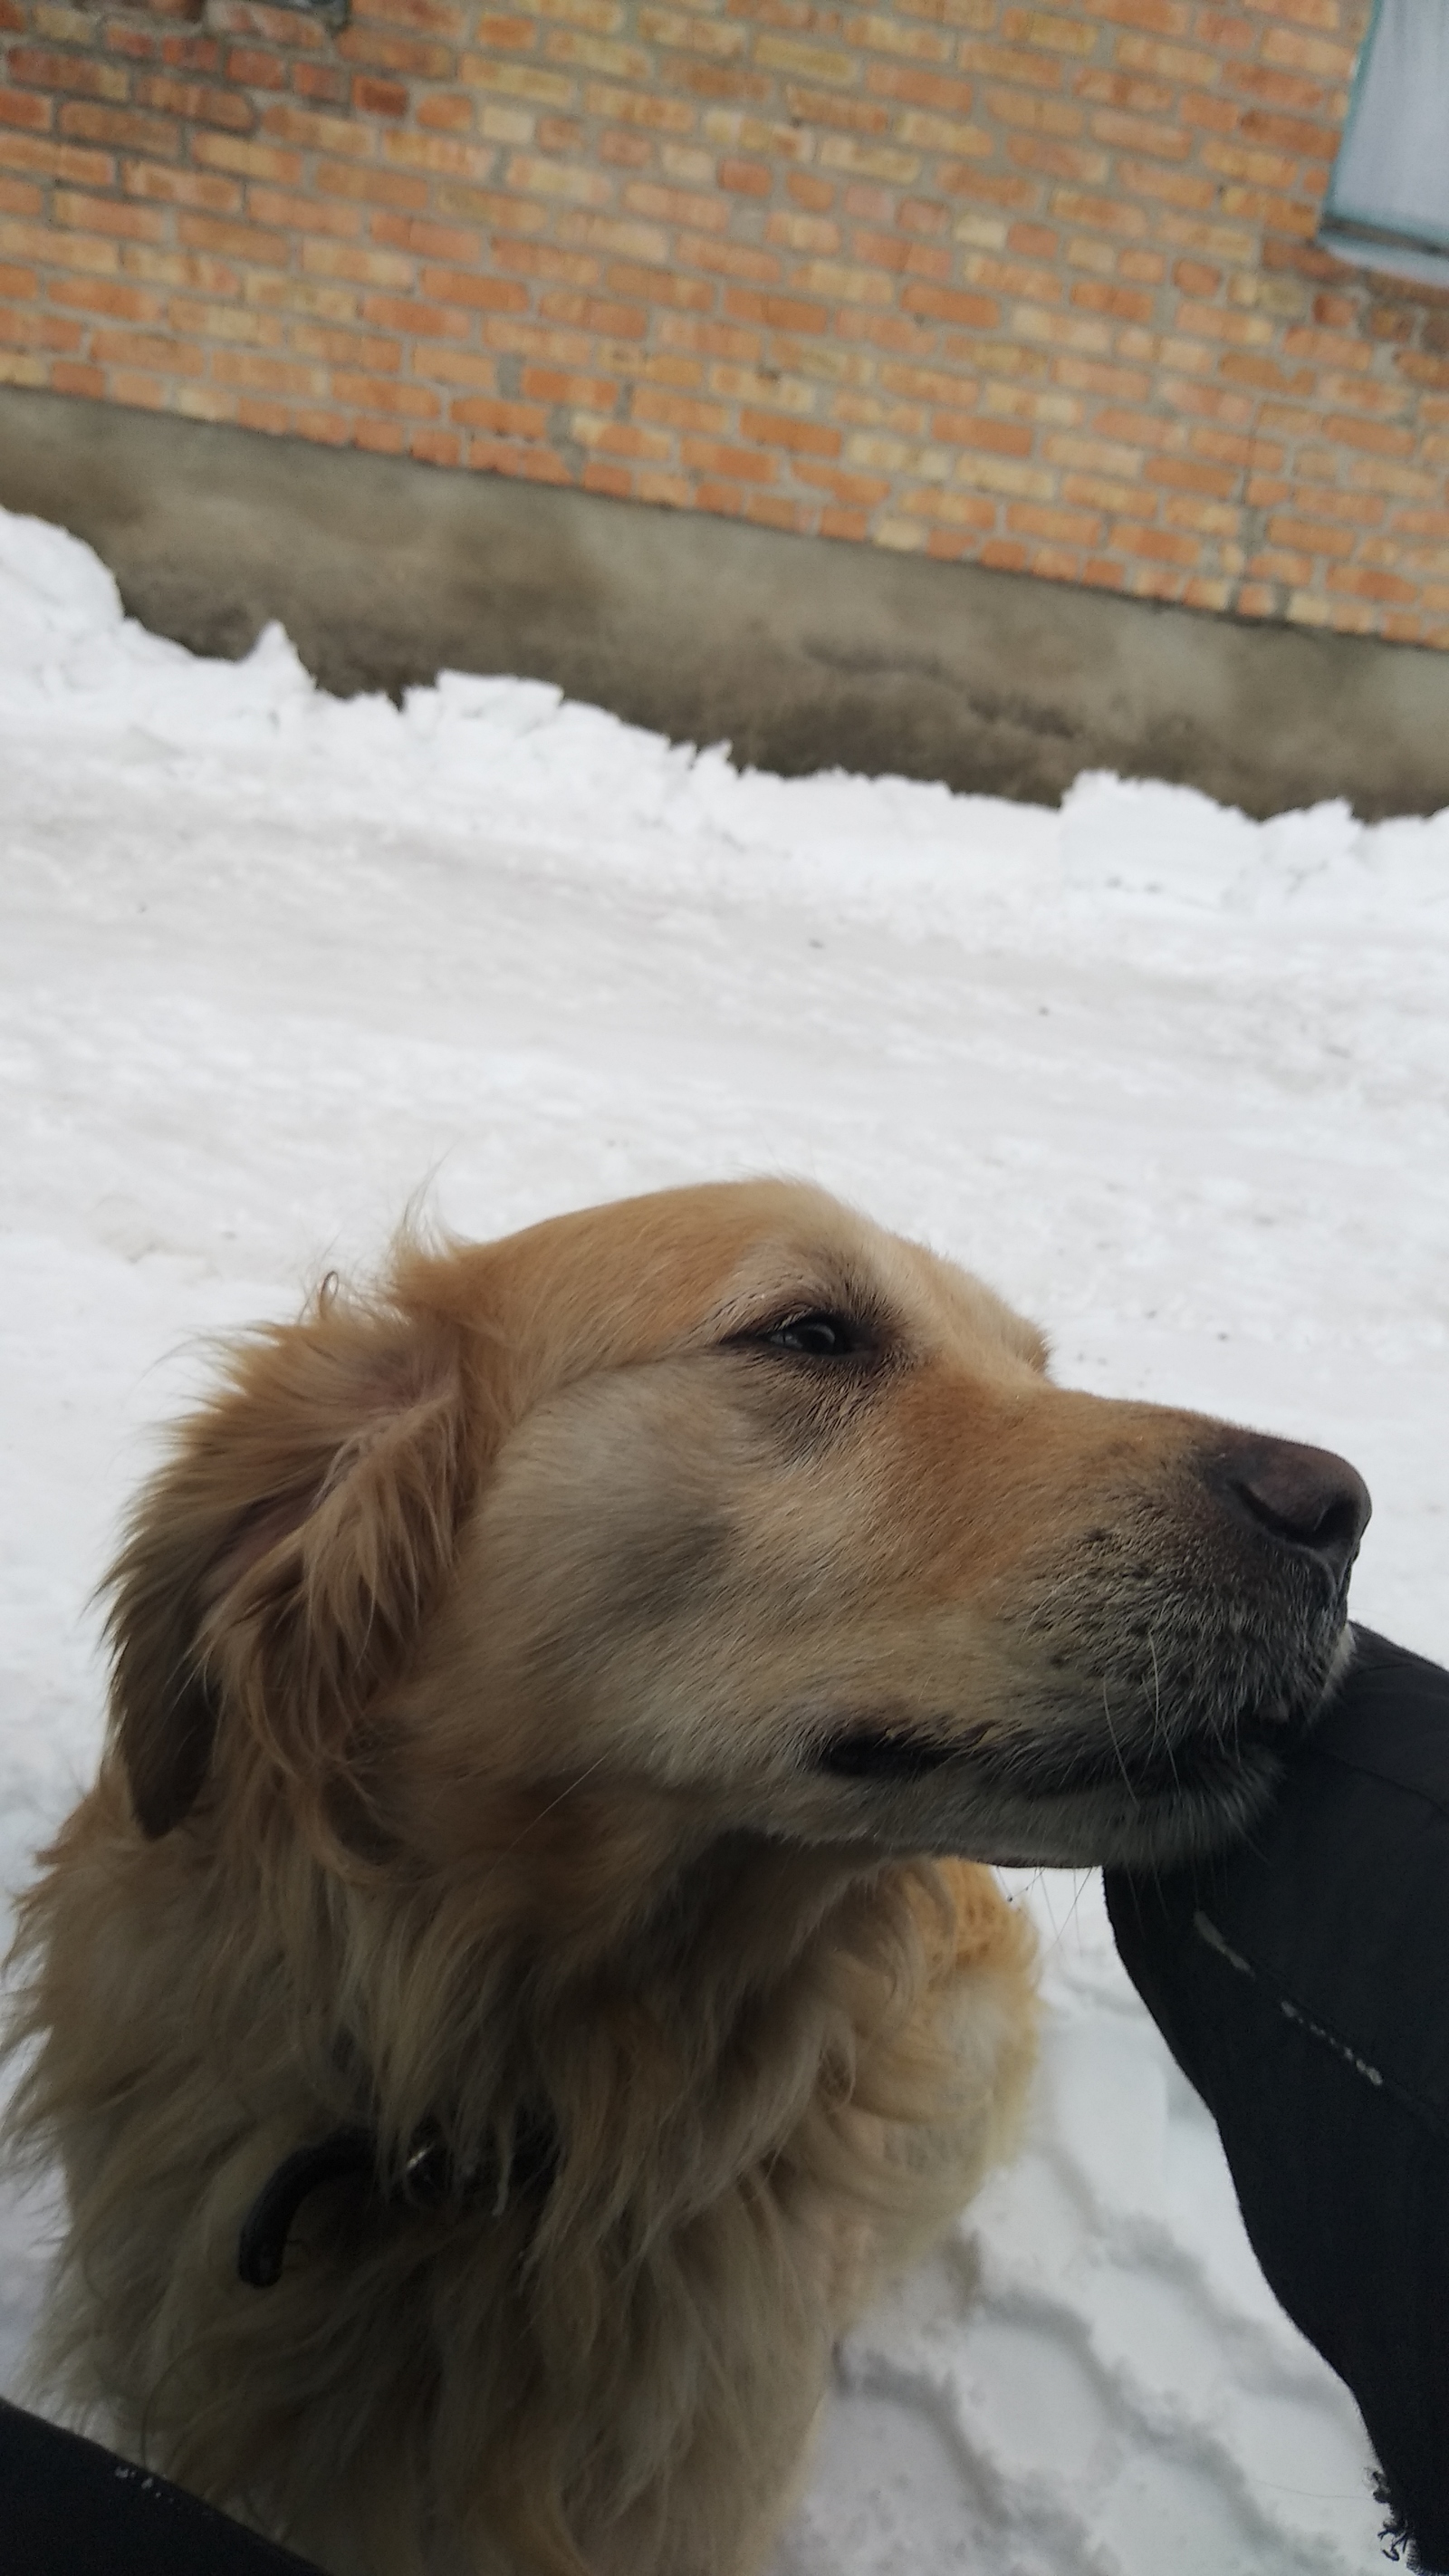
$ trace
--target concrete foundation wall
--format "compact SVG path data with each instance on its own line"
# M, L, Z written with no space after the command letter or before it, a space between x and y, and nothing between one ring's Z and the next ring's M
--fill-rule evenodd
M311 671L331 690L398 689L448 668L533 675L677 739L732 742L736 759L793 774L828 765L944 780L955 788L1054 802L1084 767L1187 782L1258 815L1341 794L1366 818L1449 805L1449 654L1232 620L1073 587L398 460L35 392L0 390L0 504L63 525L90 543L116 574L127 608L147 626L208 654L242 655L269 617L282 620Z

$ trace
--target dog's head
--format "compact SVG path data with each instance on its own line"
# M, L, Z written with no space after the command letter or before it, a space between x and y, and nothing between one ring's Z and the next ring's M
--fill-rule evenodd
M1071 1864L1167 1861L1245 1822L1266 1794L1291 1733L1316 1711L1345 1651L1345 1593L1369 1498L1342 1460L1168 1408L1107 1401L1054 1386L1039 1335L975 1280L803 1186L755 1182L671 1192L556 1220L494 1245L402 1254L376 1299L323 1295L303 1320L252 1340L142 1500L114 1579L114 1734L141 1827L151 1836L257 1793L307 1818L357 1816L456 1867L574 1797L580 1786L674 1818L686 1844L746 1832L798 1844Z

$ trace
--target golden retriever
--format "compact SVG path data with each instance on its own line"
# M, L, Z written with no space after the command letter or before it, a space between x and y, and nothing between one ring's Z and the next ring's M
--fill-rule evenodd
M300 1320L247 1339L140 1501L112 1579L111 1729L97 1784L62 1829L22 1915L20 2146L63 2165L70 2217L39 2357L51 2394L151 2462L345 2576L736 2576L760 2564L800 2479L835 2340L877 2280L943 2226L1008 2142L1032 2054L1031 1938L982 1862L1167 1862L1251 1818L1345 1653L1345 1589L1368 1498L1344 1462L1176 1411L1058 1389L1038 1333L972 1279L804 1186L767 1182L686 1189L561 1218L489 1246L402 1247L372 1294L326 1285Z

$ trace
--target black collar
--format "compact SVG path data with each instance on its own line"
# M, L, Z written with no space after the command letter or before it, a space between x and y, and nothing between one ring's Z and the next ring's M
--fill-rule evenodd
M271 2173L246 2212L238 2236L237 2267L240 2280L256 2289L273 2287L281 2278L289 2233L304 2200L317 2188L344 2178L358 2178L382 2207L398 2210L426 2210L475 2204L484 2191L492 2189L498 2213L515 2193L542 2200L553 2182L560 2158L558 2136L551 2119L532 2117L519 2121L505 2172L500 2176L495 2156L467 2171L457 2171L441 2134L430 2125L418 2132L397 2181L384 2182L380 2174L377 2132L359 2124L340 2127L319 2141L296 2149Z

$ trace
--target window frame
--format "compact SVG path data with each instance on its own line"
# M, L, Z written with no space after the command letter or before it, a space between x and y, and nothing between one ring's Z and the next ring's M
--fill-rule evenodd
M1433 222L1399 224L1335 200L1339 174L1367 94L1375 42L1385 10L1385 0L1375 0L1354 67L1348 106L1319 220L1316 242L1345 263L1449 290L1449 210L1442 231ZM1445 95L1446 149L1449 153L1449 97ZM1449 0L1439 0L1439 5L1449 10Z

